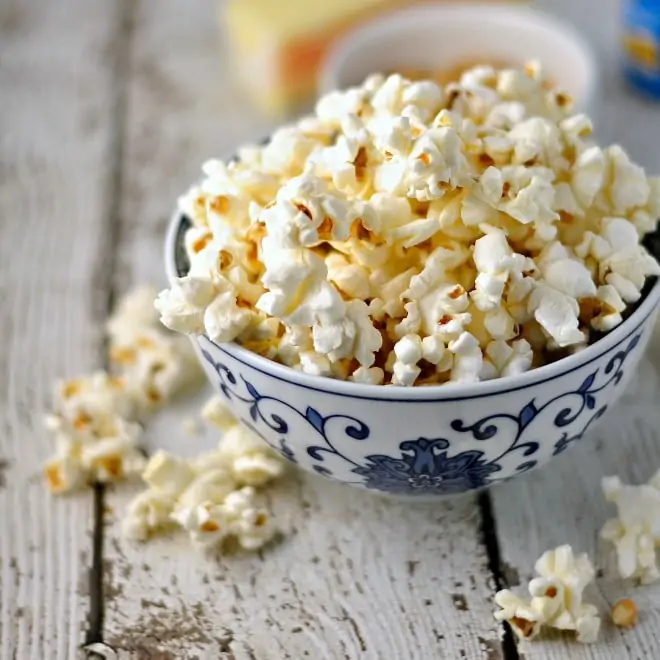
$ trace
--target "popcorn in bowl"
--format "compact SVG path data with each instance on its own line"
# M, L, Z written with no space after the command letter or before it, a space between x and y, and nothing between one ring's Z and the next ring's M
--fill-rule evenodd
M331 93L318 102L315 114L276 132L266 146L243 148L232 162L210 161L204 165L205 178L178 201L180 210L192 222L184 242L191 269L156 298L163 324L187 334L208 336L215 343L235 342L256 353L305 373L364 383L406 386L480 381L521 373L576 350L619 325L649 278L660 274L660 266L640 243L660 215L660 179L647 178L618 145L602 149L588 142L592 124L584 115L571 115L569 97L548 87L538 66L530 65L521 70L477 67L464 73L459 82L441 87L430 81L411 82L398 75L370 77L361 87Z

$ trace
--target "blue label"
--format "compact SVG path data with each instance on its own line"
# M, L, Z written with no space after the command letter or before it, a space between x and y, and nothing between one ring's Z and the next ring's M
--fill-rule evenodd
M623 13L623 33L622 37L625 74L630 83L645 93L660 98L660 0L630 0L624 4Z

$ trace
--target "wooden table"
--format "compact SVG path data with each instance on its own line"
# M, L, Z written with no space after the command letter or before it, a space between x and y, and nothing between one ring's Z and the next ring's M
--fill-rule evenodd
M164 283L161 250L163 232L176 196L198 175L198 165L208 156L229 155L238 143L266 134L270 127L247 111L227 75L228 62L217 54L217 32L210 3L203 0L104 0L0 0L0 235L1 265L0 438L0 659L5 660L66 660L84 655L82 644L104 641L108 658L277 660L286 659L434 659L626 660L660 658L660 585L638 589L615 578L611 553L598 538L599 527L613 513L600 494L600 476L614 472L635 483L647 479L660 465L660 337L623 401L595 434L545 468L477 496L430 506L410 506L355 492L313 477L293 477L273 492L273 502L286 533L284 541L265 553L213 561L196 555L182 537L158 539L147 545L131 545L120 538L118 516L135 489L129 485L53 499L40 484L39 470L52 445L41 425L55 379L103 367L102 323L118 294L138 282ZM590 599L605 611L618 597L633 596L642 614L637 629L624 633L606 624L597 645L583 646L559 634L517 648L493 619L493 593L501 585L525 585L540 552L565 542L591 554L599 570ZM564 2L566 15L588 32L599 52L604 74L597 130L603 140L619 139L642 164L660 173L660 108L629 95L618 80L615 52L616 1ZM148 444L193 452L216 440L212 437L188 437L180 423L200 401L183 403L159 416L148 429Z

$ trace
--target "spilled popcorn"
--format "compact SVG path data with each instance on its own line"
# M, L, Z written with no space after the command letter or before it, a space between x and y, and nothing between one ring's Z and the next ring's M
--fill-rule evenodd
M203 549L219 548L229 538L234 538L243 549L256 550L271 540L276 531L271 513L262 503L256 489L281 476L284 471L284 463L251 431L238 422L222 404L219 397L215 397L204 407L204 418L223 430L223 437L217 449L192 459L183 459L162 451L155 454L146 465L142 477L148 487L129 504L122 526L125 537L145 541L151 534L177 526L187 531L194 545Z
M586 554L575 556L570 546L565 545L544 553L534 565L538 576L530 581L528 589L532 599L527 600L517 596L508 589L499 591L495 597L495 602L501 609L495 613L495 618L500 621L507 621L518 636L524 639L532 639L539 633L543 626L564 630L576 631L578 642L589 643L595 642L600 628L600 620L597 609L594 605L583 602L583 590L593 580L595 572Z
M60 382L56 387L55 398L56 411L45 418L45 426L54 434L56 453L43 467L48 486L53 493L63 493L95 481L104 482L114 481L140 472L145 461L137 448L142 429L140 425L131 421L133 404L124 379L111 376L104 372L97 372L89 376Z
M158 321L153 305L154 288L141 287L128 294L120 303L107 325L110 373L100 371L84 377L62 381L57 384L54 399L54 411L45 418L45 425L54 435L56 451L44 466L45 481L52 493L64 493L94 482L110 482L141 474L146 461L138 446L143 427L139 424L148 414L168 400L183 387L199 377L199 368L188 341L165 330Z
M660 544L660 470L646 484L636 485L626 485L616 476L605 477L602 481L602 486L606 499L617 506L619 516L606 522L601 531L601 537L613 543L616 549L618 571L621 577L638 579L642 584L648 584L657 580L660 576L656 559L655 547Z
M478 67L464 73L459 82L441 87L430 81L411 82L398 75L370 77L361 87L331 93L318 101L315 114L276 131L267 145L245 147L233 162L210 161L203 165L204 179L179 200L179 209L193 222L184 239L191 269L155 300L164 325L190 335L205 334L216 342L237 341L247 349L306 373L364 383L406 386L477 381L522 373L562 354L559 350L575 350L621 323L629 305L639 300L647 277L660 274L660 266L639 243L660 216L660 178L648 178L617 144L603 149L590 143L591 122L584 114L571 114L571 100L561 92L549 90L538 65L530 64L523 70Z

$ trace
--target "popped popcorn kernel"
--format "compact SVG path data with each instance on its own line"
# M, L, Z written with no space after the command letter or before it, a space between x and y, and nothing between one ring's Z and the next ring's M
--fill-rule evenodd
M507 620L518 636L530 640L539 633L544 625L562 630L571 630L576 632L577 641L584 643L592 643L596 641L600 627L600 619L596 607L583 601L582 595L585 588L594 578L595 572L586 554L575 556L570 546L566 545L544 553L535 564L535 569L538 576L530 581L528 590L531 597L529 601L517 596L509 590L500 590L495 596L495 602L501 609L495 613L496 620Z
M313 376L352 380L360 383L407 386L476 381L515 375L583 348L594 338L619 326L649 278L660 276L660 266L640 243L660 214L660 179L651 178L617 145L602 147L591 144L592 125L588 116L573 113L571 97L551 86L538 63L529 63L521 69L480 67L464 72L459 81L442 87L430 81L413 82L400 75L370 77L363 85L329 94L317 102L315 113L274 132L268 144L239 149L238 158L227 165L215 160L203 165L204 179L180 199L180 209L193 222L184 239L191 271L158 296L156 305L166 326L189 335L205 334L217 342L234 341L262 356ZM396 343L415 334L424 347L418 360L397 356ZM273 338L255 339L253 329L266 321L275 321L279 330ZM129 364L136 358L130 350L116 353L116 360ZM475 342L460 341L461 333L469 333Z
M613 543L616 552L618 573L623 578L632 578L638 580L643 584L648 584L660 579L660 573L656 557L656 547L660 542L660 470L646 484L636 485L623 484L619 477L613 476L603 478L602 487L606 499L617 506L618 516L607 521L601 530L601 537Z

